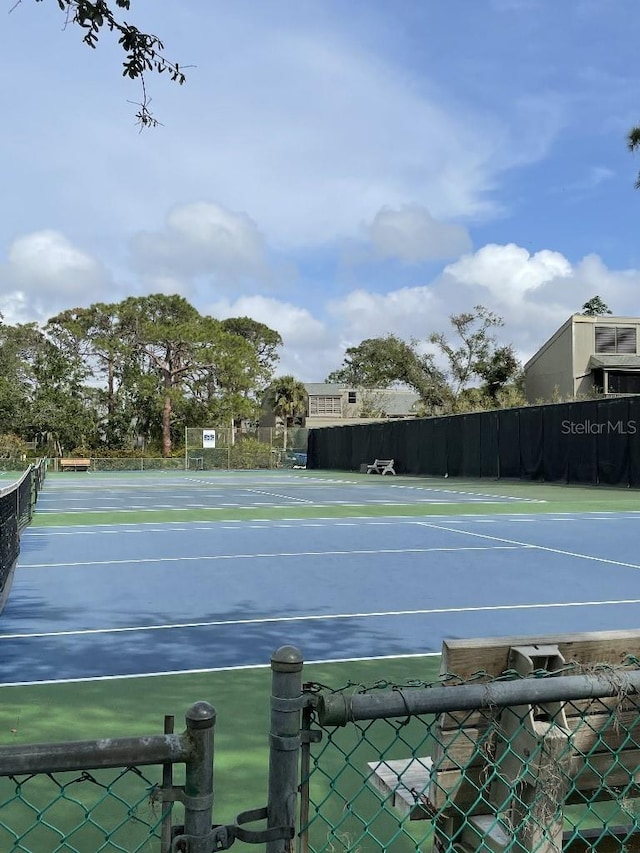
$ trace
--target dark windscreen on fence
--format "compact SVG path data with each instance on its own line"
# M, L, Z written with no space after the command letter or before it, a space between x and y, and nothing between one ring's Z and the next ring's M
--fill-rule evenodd
M632 396L605 400L592 400L418 419L396 420L350 426L335 426L310 430L307 467L316 469L355 470L378 459L394 459L397 473L438 476L506 478L640 487L640 399Z

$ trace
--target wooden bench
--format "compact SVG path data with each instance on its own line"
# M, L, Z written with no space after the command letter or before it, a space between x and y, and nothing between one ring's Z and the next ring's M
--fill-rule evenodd
M597 851L603 853L640 850L640 697L635 694L622 692L616 697L445 713L437 719L431 731L435 743L429 756L369 763L369 781L383 796L386 803L412 820L433 819L435 851L546 853ZM487 674L486 680L512 669L524 676L541 670L586 673L608 664L615 685L615 668L640 657L640 631L626 632L601 632L550 637L449 641L443 644L442 671L460 676L444 684L462 684L480 671ZM590 806L603 807L614 817L599 819Z
M384 475L388 473L395 475L394 463L394 459L375 459L373 463L366 466L366 474L377 474Z
M87 471L91 464L90 458L59 458L59 466L61 471L65 471L69 470L74 471Z

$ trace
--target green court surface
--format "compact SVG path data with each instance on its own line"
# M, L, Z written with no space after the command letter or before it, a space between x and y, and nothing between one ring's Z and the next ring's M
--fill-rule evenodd
M263 668L238 669L233 671L46 685L3 687L0 705L0 743L6 745L162 734L164 714L175 715L175 732L184 731L184 713L193 702L205 699L215 707L217 714L215 733L215 774L216 796L214 818L216 822L229 823L242 811L266 804L271 673L267 665ZM382 679L398 685L416 679L432 681L438 678L439 657L421 656L408 659L307 665L303 671L303 680L338 688L352 682L370 685Z
M452 493L450 502L416 503L408 496L406 502L400 501L396 490L393 503L359 504L355 501L346 505L317 501L312 505L287 505L285 513L282 506L246 507L212 506L196 508L185 507L128 509L125 518L122 511L95 510L84 512L36 513L32 526L43 526L185 521L235 521L262 520L325 518L443 515L585 512L603 511L614 512L640 510L640 494L636 490L603 486L594 487L519 481L471 480L457 480L453 478L377 477L345 472L297 471L295 475L298 482L324 482L331 487L331 494L346 485L375 482L382 488L427 487L435 492ZM102 477L108 477L110 482L121 483L120 487L125 493L132 480L132 473L82 474L74 481L90 490L99 486ZM74 475L64 474L50 474L47 484L68 483ZM138 475L148 486L161 479L162 473L149 472ZM479 497L474 501L455 501L455 491ZM490 499L493 494L516 499L499 504ZM222 480L227 472L221 472L218 476ZM236 472L241 476L250 472ZM489 492L486 501L481 498Z

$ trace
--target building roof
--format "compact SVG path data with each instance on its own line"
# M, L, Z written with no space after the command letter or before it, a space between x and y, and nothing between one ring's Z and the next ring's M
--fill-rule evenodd
M594 368L623 369L627 368L640 369L640 356L628 354L599 354L590 356L589 367Z
M303 383L308 395L336 395L338 396L342 394L344 390L344 386L333 383Z

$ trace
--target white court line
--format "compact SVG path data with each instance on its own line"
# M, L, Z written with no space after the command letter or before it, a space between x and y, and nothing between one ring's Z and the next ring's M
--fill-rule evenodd
M225 619L195 622L157 624L144 626L128 626L112 628L78 629L62 631L0 634L0 641L8 640L101 635L202 628L328 621L454 614L509 611L520 611L605 606L636 605L640 603L640 599L603 600L491 605L433 608L329 614L314 614L290 616L236 619Z
M189 556L146 558L111 560L20 564L21 569L86 566L117 565L133 565L149 563L180 562L195 561L226 561L242 559L304 557L348 556L357 555L404 554L439 552L450 552L519 549L523 546L513 545L496 545L494 546L471 546L394 549L375 549L287 552Z
M81 677L64 679L47 679L38 681L0 682L0 690L5 687L16 687L41 686L63 684L85 683L171 676L200 675L247 670L256 670L269 669L271 664L242 664L217 667L159 672L151 672L117 675ZM414 659L440 656L440 652L421 652L414 653L331 659L304 660L304 666L363 662L370 661Z
M164 533L172 535L176 532L207 531L242 529L261 529L268 530L293 527L358 526L362 524L384 526L400 524L414 524L422 517L399 515L377 518L373 516L352 516L347 519L333 518L317 518L312 521L302 518L233 520L229 519L206 521L202 520L191 522L186 521L106 523L92 525L55 525L39 527L28 527L23 536L28 537L96 535L127 533L131 534ZM640 511L626 510L622 512L577 513L533 514L488 516L471 513L458 517L433 515L428 518L446 518L448 524L489 523L493 524L526 522L607 521L640 520Z
M260 490L258 489L247 489L247 493L285 500L289 500L293 502L298 502L306 504L314 504L315 501L307 499Z
M629 568L640 569L640 564L616 560L545 546L509 539L502 537L498 537L466 530L447 527L445 526L422 521L416 521L418 525L440 530L459 533L463 535L475 537L513 545L581 559Z

